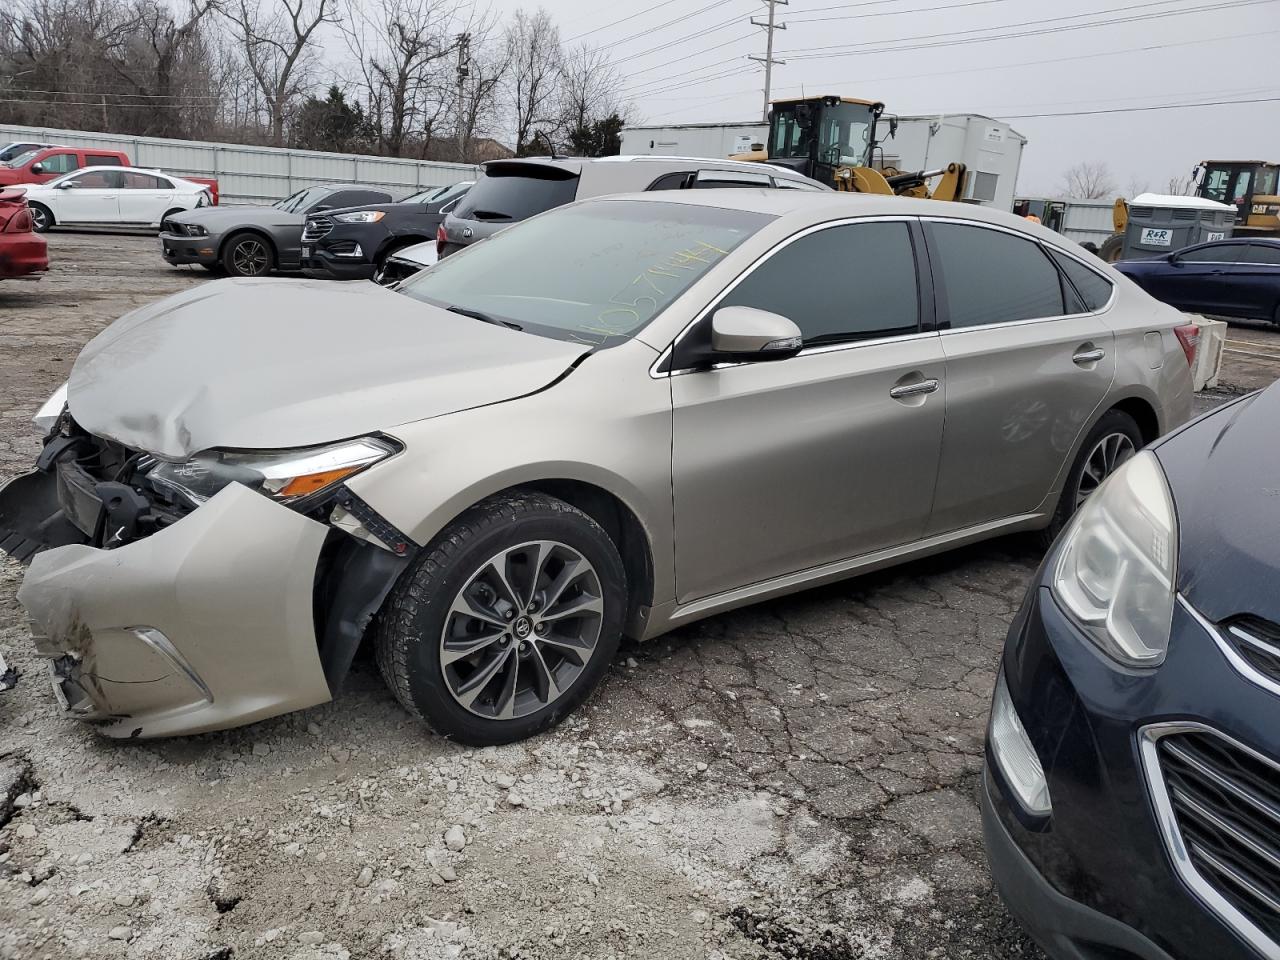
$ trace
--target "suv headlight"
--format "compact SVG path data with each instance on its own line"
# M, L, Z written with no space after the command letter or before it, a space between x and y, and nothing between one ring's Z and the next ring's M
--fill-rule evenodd
M329 490L343 481L396 452L397 448L390 443L376 438L362 438L322 447L269 451L203 451L184 463L161 462L146 475L151 484L174 491L195 505L206 501L232 482L238 482L284 503L295 502Z
M377 222L384 218L385 213L381 211L360 211L335 215L334 219L340 222L347 223L370 223Z
M1144 450L1119 468L1084 504L1065 532L1053 579L1054 594L1095 643L1112 658L1127 666L1150 667L1162 663L1167 652L1173 611L1177 545L1177 525L1168 484L1154 454Z

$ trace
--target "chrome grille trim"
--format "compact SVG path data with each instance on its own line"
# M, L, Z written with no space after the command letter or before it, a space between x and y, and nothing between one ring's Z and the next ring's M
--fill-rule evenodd
M322 238L332 231L334 223L329 217L320 217L316 218L308 218L305 222L302 238L303 242L313 242Z
M1225 636L1222 628L1207 619L1180 593L1178 599L1182 606L1211 637L1233 668L1247 680L1267 690L1280 697L1280 683L1265 674L1243 657L1232 640ZM1244 642L1251 642L1256 647L1264 642L1247 634L1243 636L1237 624L1229 628L1232 635ZM1250 636L1250 640L1246 640L1244 636Z
M1279 911L1275 898L1193 839L1187 839L1179 822L1175 801L1195 819L1199 812L1184 804L1185 792L1175 792L1166 781L1160 754L1162 739L1181 734L1194 734L1215 738L1270 768L1280 784L1280 763L1202 723L1180 721L1153 724L1140 729L1138 734L1141 762L1153 804L1157 827L1176 874L1198 899L1254 950L1268 960L1280 960L1280 944L1239 908L1224 891L1221 878L1225 877L1237 887L1236 896L1252 897L1259 907ZM1228 833L1252 851L1259 839L1246 835L1237 826ZM1208 875L1196 864L1198 860L1219 876ZM1175 753L1165 746L1181 763L1187 754L1185 750ZM1253 793L1244 788L1232 792L1233 797ZM1263 798L1263 808L1270 810L1275 806ZM1225 775L1215 770L1215 783ZM1213 820L1205 819L1206 823L1216 826ZM1199 763L1197 772L1207 765Z

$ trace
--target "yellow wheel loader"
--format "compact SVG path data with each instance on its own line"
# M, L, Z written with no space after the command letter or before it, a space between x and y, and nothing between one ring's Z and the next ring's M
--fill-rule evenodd
M736 155L733 159L764 162L787 167L839 190L957 201L964 196L967 174L964 164L952 163L939 170L903 172L891 167L877 167L873 160L880 143L876 133L885 105L880 102L831 96L773 101L766 150ZM889 118L890 137L896 127L896 120ZM930 190L929 181L940 178Z

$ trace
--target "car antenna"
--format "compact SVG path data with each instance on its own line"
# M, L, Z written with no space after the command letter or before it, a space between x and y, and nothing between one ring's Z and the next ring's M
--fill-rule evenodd
M543 130L537 130L535 136L541 136L545 142L549 150L550 158L554 160L558 158L556 152L554 144L548 134Z

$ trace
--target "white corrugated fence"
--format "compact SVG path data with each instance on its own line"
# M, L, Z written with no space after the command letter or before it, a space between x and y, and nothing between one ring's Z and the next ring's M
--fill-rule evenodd
M136 166L157 168L176 174L218 178L222 203L257 203L273 201L310 185L328 183L355 183L384 188L397 200L424 187L447 185L476 176L478 168L473 165L196 141L192 141L0 124L0 144L23 140L125 151Z

